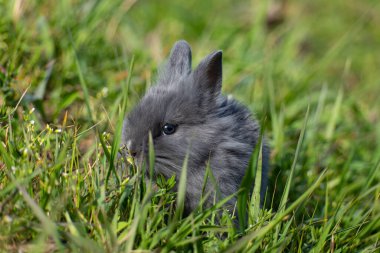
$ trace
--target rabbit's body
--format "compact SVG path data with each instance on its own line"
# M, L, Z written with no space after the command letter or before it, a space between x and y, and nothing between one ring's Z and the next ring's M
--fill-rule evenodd
M180 41L173 47L169 62L165 70L160 76L156 85L151 88L124 121L122 144L126 146L130 153L140 162L147 160L149 131L152 133L156 158L154 171L168 178L174 174L179 178L185 156L189 153L187 185L186 192L185 211L189 212L197 206L201 197L207 163L209 164L220 190L215 189L212 183L207 184L207 190L221 194L221 199L237 192L246 170L251 155L259 138L260 132L260 127L252 117L248 109L232 99L224 97L221 93L222 69L222 55L221 51L214 52L204 59L195 70L191 72L191 53L190 48L186 42ZM264 144L263 155L262 198L265 191L269 151ZM207 200L206 205L211 205L214 199L212 195ZM234 205L233 200L228 203Z

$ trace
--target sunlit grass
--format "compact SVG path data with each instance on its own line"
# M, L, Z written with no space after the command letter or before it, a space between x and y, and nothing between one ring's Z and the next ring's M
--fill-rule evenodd
M242 252L378 252L380 245L380 144L379 110L380 23L378 16L380 5L375 1L287 1L285 19L276 27L267 25L267 14L274 4L263 1L182 1L83 1L44 1L0 0L0 251L9 252L18 250L32 252L60 251L105 252L151 251ZM237 194L239 200L233 215L241 217L239 228L223 206L227 199L209 208L200 207L187 217L182 217L184 200L185 180L159 178L153 183L145 178L145 168L139 168L118 157L123 117L154 82L157 70L163 63L173 43L179 39L187 39L193 47L194 62L215 49L222 49L224 57L223 90L248 106L262 122L271 150L271 168L268 191L264 200L258 198L260 166L260 146L255 149L243 187L256 180L256 187L251 194L243 189ZM187 178L188 168L185 159L181 179ZM212 169L208 168L205 180L212 180ZM154 163L154 152L151 148L149 169ZM257 208L261 200L265 203L262 209ZM177 182L178 192L171 191Z

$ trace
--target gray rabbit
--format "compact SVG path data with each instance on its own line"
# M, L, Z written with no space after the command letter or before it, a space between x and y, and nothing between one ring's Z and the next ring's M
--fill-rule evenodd
M125 118L123 128L122 143L127 149L129 154L139 161L147 161L148 151L148 136L151 131L153 139L155 154L155 163L154 172L161 174L167 178L175 174L178 181L186 154L189 153L185 209L185 213L189 213L197 207L201 198L207 162L218 185L218 189L208 183L206 188L213 193L219 193L219 198L224 198L237 192L244 176L250 157L259 138L260 128L247 108L230 98L221 95L222 79L222 51L216 51L205 57L193 72L191 67L192 57L190 47L186 41L178 41L172 49L168 63L160 74L155 86L149 89L136 107ZM264 143L262 157L262 177L261 200L265 195L269 158L269 149ZM208 207L213 204L214 196L208 198L205 203ZM233 207L236 199L231 199L229 207Z

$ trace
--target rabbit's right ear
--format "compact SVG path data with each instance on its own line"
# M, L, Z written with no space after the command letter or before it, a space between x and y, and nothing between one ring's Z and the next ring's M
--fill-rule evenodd
M220 93L222 85L222 52L223 51L219 50L212 53L205 57L194 71L194 75L195 81L199 86L202 90L207 91L212 93L210 94L216 94Z
M186 41L182 40L176 42L172 49L167 67L167 70L172 78L176 78L184 75L188 75L191 71L192 58L191 49L189 45Z

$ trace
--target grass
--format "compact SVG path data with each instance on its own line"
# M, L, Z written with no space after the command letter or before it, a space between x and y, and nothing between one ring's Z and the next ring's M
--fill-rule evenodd
M286 1L285 16L275 25L268 23L268 15L276 2L215 0L207 1L149 1L117 0L113 1L81 0L44 1L0 0L0 210L0 251L44 252L49 251L80 252L178 251L211 252L377 252L380 247L380 104L379 99L380 33L379 4L375 0L355 1ZM183 196L184 181L179 182L178 195L170 190L175 184L174 179L159 178L156 187L144 183L144 172L133 166L121 171L124 162L117 159L123 117L154 82L157 70L165 60L173 43L179 39L186 39L192 45L195 63L214 49L222 49L224 53L224 93L231 94L250 108L263 123L272 150L269 186L263 209L257 209L257 188L251 200L244 195L239 205L249 204L247 226L242 232L233 227L230 214L224 211L218 219L223 202L181 218ZM252 158L250 169L255 174L259 155L257 151ZM186 161L181 177L186 179ZM151 152L151 164L154 164L154 152Z

